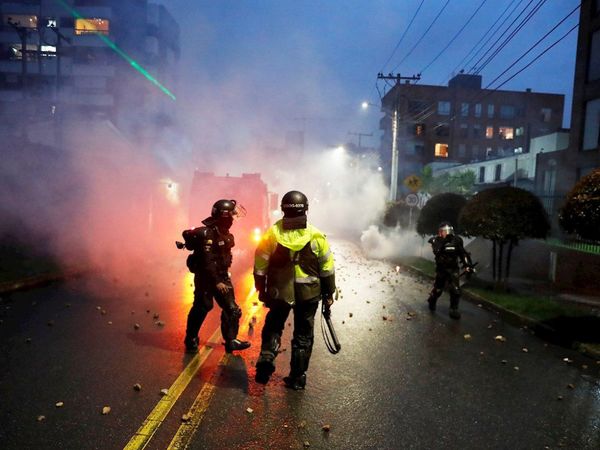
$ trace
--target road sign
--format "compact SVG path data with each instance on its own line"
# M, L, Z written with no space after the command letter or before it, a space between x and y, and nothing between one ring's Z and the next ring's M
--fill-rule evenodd
M405 178L403 182L405 186L411 190L412 192L416 192L420 189L422 185L422 182L419 176L413 174Z
M408 194L405 199L405 202L407 206L412 207L417 206L419 202L419 197L415 194L411 194L413 193L409 194Z

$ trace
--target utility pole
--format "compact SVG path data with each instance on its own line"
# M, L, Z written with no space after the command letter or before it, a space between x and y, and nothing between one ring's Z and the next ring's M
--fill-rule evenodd
M373 136L373 133L368 133L370 134L365 133L362 133L348 132L349 135L358 136L358 147L361 148L362 148L361 139L364 135L364 137L369 137Z
M399 103L397 97L393 105L392 128L392 155L390 181L390 188L389 201L396 202L398 182L398 150L397 141L398 129ZM420 80L420 74L415 75L408 77L401 76L399 73L395 75L391 73L385 75L382 73L378 73L377 78L385 80L395 80L396 82L394 86L397 90L401 81L404 80L408 82Z

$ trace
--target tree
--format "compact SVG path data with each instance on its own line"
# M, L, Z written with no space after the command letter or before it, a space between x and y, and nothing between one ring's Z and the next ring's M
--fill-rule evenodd
M407 206L404 201L388 203L384 214L383 220L384 226L393 227L399 226L405 229L410 228L414 222L414 218L418 213L418 209Z
M459 194L447 193L437 194L430 199L421 210L417 223L417 232L421 235L428 235L437 234L439 224L443 221L447 221L454 225L456 233L460 233L460 229L458 219L461 210L467 202L466 198Z
M450 174L446 172L436 177L433 176L432 167L428 166L423 169L421 174L422 190L434 195L446 192L451 192L463 195L467 195L473 191L473 187L476 180L476 174L471 170Z
M574 233L583 239L600 242L600 169L596 169L585 177L581 178L567 196L566 202L559 214L559 225L568 233Z
M475 195L465 206L462 210L459 217L459 223L465 235L481 237L492 241L492 268L494 281L498 284L507 282L510 271L510 262L513 248L521 239L530 238L545 238L550 228L548 217L539 199L529 191L513 187L498 187L482 191ZM504 247L508 242L508 247L504 277L502 272Z

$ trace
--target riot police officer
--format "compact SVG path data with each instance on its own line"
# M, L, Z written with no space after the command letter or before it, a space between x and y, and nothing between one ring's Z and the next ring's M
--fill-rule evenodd
M469 254L464 248L462 239L454 234L454 230L452 226L449 222L442 222L439 227L438 232L438 236L430 238L428 242L432 245L433 252L435 256L436 270L436 274L433 288L430 293L428 300L429 309L435 312L437 299L441 296L445 287L448 287L450 295L450 305L449 316L454 319L460 319L461 315L458 308L461 293L459 281L459 260L467 272L473 272L473 265Z
M188 256L187 266L194 275L194 300L193 305L188 314L186 334L184 342L187 352L198 352L198 334L201 326L207 314L213 307L213 297L221 308L221 332L225 342L226 351L230 353L236 350L243 350L250 346L249 342L237 340L237 336L242 312L235 300L233 287L228 270L232 262L232 254L231 250L234 245L234 237L229 231L235 217L238 213L235 200L220 200L213 204L210 216L202 221L204 226L182 232L186 248L194 252Z
M285 323L290 311L294 310L294 322L290 374L283 379L287 387L297 390L304 389L306 384L306 372L308 368L312 350L314 334L314 318L321 298L331 306L335 289L334 260L325 236L321 231L307 222L308 198L300 191L291 191L282 196L281 207L284 217L275 223L264 235L256 250L254 270L255 286L259 294L259 298L269 309L261 335L262 341L260 354L256 364L256 381L263 384L267 383L275 368L275 359L277 355Z

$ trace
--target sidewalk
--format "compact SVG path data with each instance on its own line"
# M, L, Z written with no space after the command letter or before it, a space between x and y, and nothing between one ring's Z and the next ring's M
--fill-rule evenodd
M600 313L600 297L570 294L553 291L546 284L517 279L510 279L511 292L522 295L545 296L563 304L567 303L586 310L586 314L579 319L561 316L543 321L536 320L508 309L475 292L467 286L463 286L463 299L496 312L506 321L517 326L525 326L542 338L566 346L576 348L581 352L595 359L600 360ZM588 328L592 328L594 335L591 343L573 339L569 332L580 327L582 323ZM414 274L433 280L433 276L421 269L413 265L401 262L395 262Z

